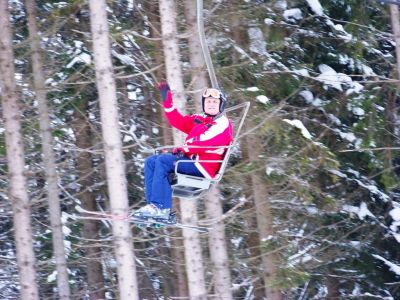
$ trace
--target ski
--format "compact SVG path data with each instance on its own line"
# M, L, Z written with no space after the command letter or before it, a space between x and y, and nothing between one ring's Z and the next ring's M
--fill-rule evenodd
M206 227L184 224L177 222L176 213L172 212L168 220L157 218L146 218L136 217L132 215L126 216L118 216L108 213L104 212L92 211L86 210L79 206L75 206L75 210L86 215L78 217L82 219L103 220L118 220L127 221L139 225L140 228L142 224L146 227L158 228L167 227L176 227L181 229L185 228L197 231L201 233L206 233L210 230Z
M150 218L140 217L130 216L129 221L136 224L139 229L143 224L146 227L157 228L170 227L185 228L197 231L201 233L205 233L209 232L207 227L202 227L193 225L183 224L176 221L176 217L174 212L172 212L168 220L164 219L156 218Z

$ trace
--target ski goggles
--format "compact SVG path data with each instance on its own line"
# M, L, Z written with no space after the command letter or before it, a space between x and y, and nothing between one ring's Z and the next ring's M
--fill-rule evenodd
M209 97L211 97L219 99L221 98L221 93L218 89L212 88L208 88L204 90L202 95L204 98Z

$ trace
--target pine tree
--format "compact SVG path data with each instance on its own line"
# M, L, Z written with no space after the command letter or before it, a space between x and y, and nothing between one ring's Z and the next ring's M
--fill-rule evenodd
M35 257L33 247L33 240L31 222L31 206L27 190L27 180L25 174L25 159L23 138L21 128L20 109L15 78L14 57L12 40L13 42L10 20L10 15L8 5L8 1L2 0L0 3L0 25L2 29L0 36L0 71L1 97L5 131L5 139L7 156L9 181L8 192L8 198L11 203L13 211L14 232L16 253L19 273L20 297L23 299L39 299L38 287L36 281L36 276Z
M120 131L118 121L118 112L116 94L116 89L114 80L110 45L108 34L108 25L105 1L97 1L89 1L90 7L91 31L93 38L94 59L96 74L96 80L99 97L105 158L108 189L110 200L112 214L116 216L124 217L128 215L128 205L124 158L122 154ZM116 257L118 270L118 280L120 299L138 299L138 290L132 240L129 224L122 218L113 220L114 249Z

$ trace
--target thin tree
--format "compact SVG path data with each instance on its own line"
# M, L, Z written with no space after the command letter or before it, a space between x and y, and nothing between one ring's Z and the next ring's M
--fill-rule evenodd
M92 147L92 143L90 125L87 115L88 105L88 99L84 98L77 103L72 124L72 128L76 139L76 146L84 151L79 151L76 164L79 175L79 183L82 188L80 195L82 206L85 210L92 211L96 211L96 204L95 195L91 188L94 184L93 175L92 155L88 150ZM89 298L93 300L98 299L105 299L103 271L101 260L101 248L97 245L87 245L85 248L86 271L89 293ZM97 220L83 220L83 236L84 240L96 240L99 236L99 224Z
M270 204L268 200L268 190L266 182L264 181L262 172L253 172L250 174L251 194L254 200L254 209L256 217L256 222L259 239L259 246L270 237L274 236L272 224L272 216ZM261 252L262 270L262 275L264 283L265 295L267 299L278 300L282 299L281 294L276 290L270 287L270 283L273 281L277 274L276 262L273 255L269 255ZM257 164L258 159L261 152L260 146L261 142L255 135L251 136L248 136L246 140L247 152L250 160L253 164Z
M175 263L173 265L175 277L170 278L171 286L170 290L172 291L171 297L187 297L189 293L187 283L185 265L181 264L181 260L184 255L183 240L181 231L171 231L171 241L172 247L170 247L171 257ZM163 64L162 45L159 12L159 5L154 1L146 1L145 6L148 13L149 23L151 24L150 29L150 34L152 38L157 38L154 42L155 48L160 50L159 55L154 56L155 64L159 65ZM172 130L164 116L164 112L162 108L154 117L160 120L162 131L162 141L164 145L169 145L173 144ZM155 72L156 78L165 78L165 70L162 68L158 68ZM178 216L181 214L178 206L176 210Z
M387 98L387 102L385 111L387 120L386 121L386 129L392 134L389 134L385 137L387 145L387 149L385 149L385 169L391 171L393 167L392 158L393 137L395 137L397 132L396 126L398 123L397 118L398 120L397 113L398 109L396 103L397 99L397 95L400 90L400 19L399 6L395 4L390 4L390 16L393 34L395 43L396 63L396 67L394 71L397 82L395 92Z
M261 256L262 277L264 285L264 291L266 299L277 300L283 299L283 295L279 289L275 288L272 284L277 279L278 265L278 261L276 255L267 253L262 253L261 249L261 245L267 241L271 237L275 235L273 224L273 218L272 209L269 197L269 193L268 184L264 178L264 173L260 171L255 171L250 174L249 182L250 186L249 191L250 196L254 199L254 209L256 217L256 222L258 237L258 249ZM242 146L247 154L249 160L252 164L256 165L263 153L262 142L262 138L256 134L247 135L245 145ZM237 44L244 46L248 37L246 32L240 28L240 23L238 17L232 16L233 32L233 38ZM249 119L246 124L248 130L256 125ZM250 235L251 241L254 244L254 235Z
M122 146L120 130L118 120L118 109L116 91L116 87L111 56L111 48L109 38L108 24L105 0L89 0L91 28L93 42L93 48L96 78L96 83L99 96L100 108L100 112L102 124L103 145L105 157L106 172L111 211L116 217L113 221L114 250L116 255L119 290L121 300L131 300L138 299L138 290L136 276L136 269L134 257L132 238L129 223L124 219L128 214L129 210L127 192L127 185L125 173L125 163L122 151Z
M220 199L220 194L219 190L216 186L212 186L209 193L205 197L205 205L207 218L213 222L213 226L209 233L209 249L212 267L214 291L216 299L222 299L226 300L233 299L231 279L229 265L229 259L225 234L225 225L222 219L223 215L223 211ZM200 102L202 89L208 86L207 75L205 68L205 62L204 57L199 39L197 21L196 8L196 2L191 0L185 0L185 14L186 20L190 34L188 38L192 83L194 91L194 96L197 112L202 110L201 100Z
M260 245L275 235L273 224L273 220L272 209L269 197L270 195L267 182L263 178L265 174L261 171L253 171L250 175L251 193L254 200L254 210L256 215L257 225L257 229L259 237L259 241ZM283 295L279 289L275 288L271 285L275 280L277 276L278 262L276 255L268 253L261 253L261 256L263 275L265 294L266 299L277 300L283 299ZM256 165L262 153L262 142L256 134L246 136L246 143L247 151L251 163Z
M185 103L183 81L181 66L179 46L178 48L176 16L177 14L175 4L173 0L160 0L159 4L161 21L163 48L166 67L167 79L174 91L174 102L180 111L185 111ZM201 243L199 233L189 229L183 229L184 244L185 252L186 270L188 279L189 295L191 299L206 299L207 292L205 283ZM198 220L196 202L181 200L180 202L182 222L188 224L197 224ZM179 145L183 143L183 136L174 130L174 143Z
M390 4L390 13L392 29L394 37L395 43L396 60L396 64L397 68L396 69L397 77L399 80L400 76L400 18L399 9L398 5L392 4ZM400 86L400 84L397 85Z
M31 205L27 191L27 180L24 173L25 169L25 159L23 138L21 132L21 123L20 119L21 111L18 102L18 98L15 77L14 58L12 42L13 41L10 20L10 15L7 0L0 0L0 27L2 31L0 35L0 76L1 98L5 130L5 137L8 167L9 187L8 196L12 206L16 254L19 274L20 296L21 299L39 299L38 286L36 280L35 255L34 256L31 220Z
M42 142L43 159L47 185L49 212L52 231L52 241L57 273L57 280L58 292L60 299L70 299L70 291L68 277L67 262L64 244L64 237L62 229L61 214L57 172L56 168L55 155L53 149L53 141L49 115L49 110L47 104L47 99L45 83L45 77L43 73L43 66L40 45L40 37L37 26L36 19L37 15L36 8L37 5L35 0L26 0L26 5L31 52L34 87L36 98L38 102L39 118L39 123Z
M253 294L256 299L261 299L265 296L263 281L264 281L259 274L258 270L260 269L261 261L259 258L261 257L260 241L259 236L257 230L257 221L255 217L251 216L247 227L251 229L246 236L249 252L253 259L249 263L252 269L253 275L255 277L253 281ZM242 19L240 15L236 14L232 14L230 17L230 23L232 27L232 37L235 42L240 45L246 44L247 39L247 35L245 30L241 24ZM235 51L232 55L232 58L235 63L238 63L239 59L238 55ZM250 202L245 206L247 210L248 209L252 209L254 205ZM252 197L251 192L251 186L247 193L250 198ZM244 154L248 156L246 151L248 147L243 146Z

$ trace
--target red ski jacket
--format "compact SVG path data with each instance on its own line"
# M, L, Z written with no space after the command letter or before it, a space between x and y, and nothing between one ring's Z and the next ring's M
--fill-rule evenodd
M227 147L219 148L215 146L229 146L233 137L233 131L231 122L224 114L213 120L213 118L205 115L196 114L190 115L182 115L175 106L168 107L165 102L164 108L165 114L170 124L170 125L187 134L184 145L183 145L182 149L187 157L196 160L195 165L204 176L206 178L210 179L214 178L220 167L221 163L219 162L204 162L204 160L222 160L226 151ZM194 146L202 146L198 148Z

